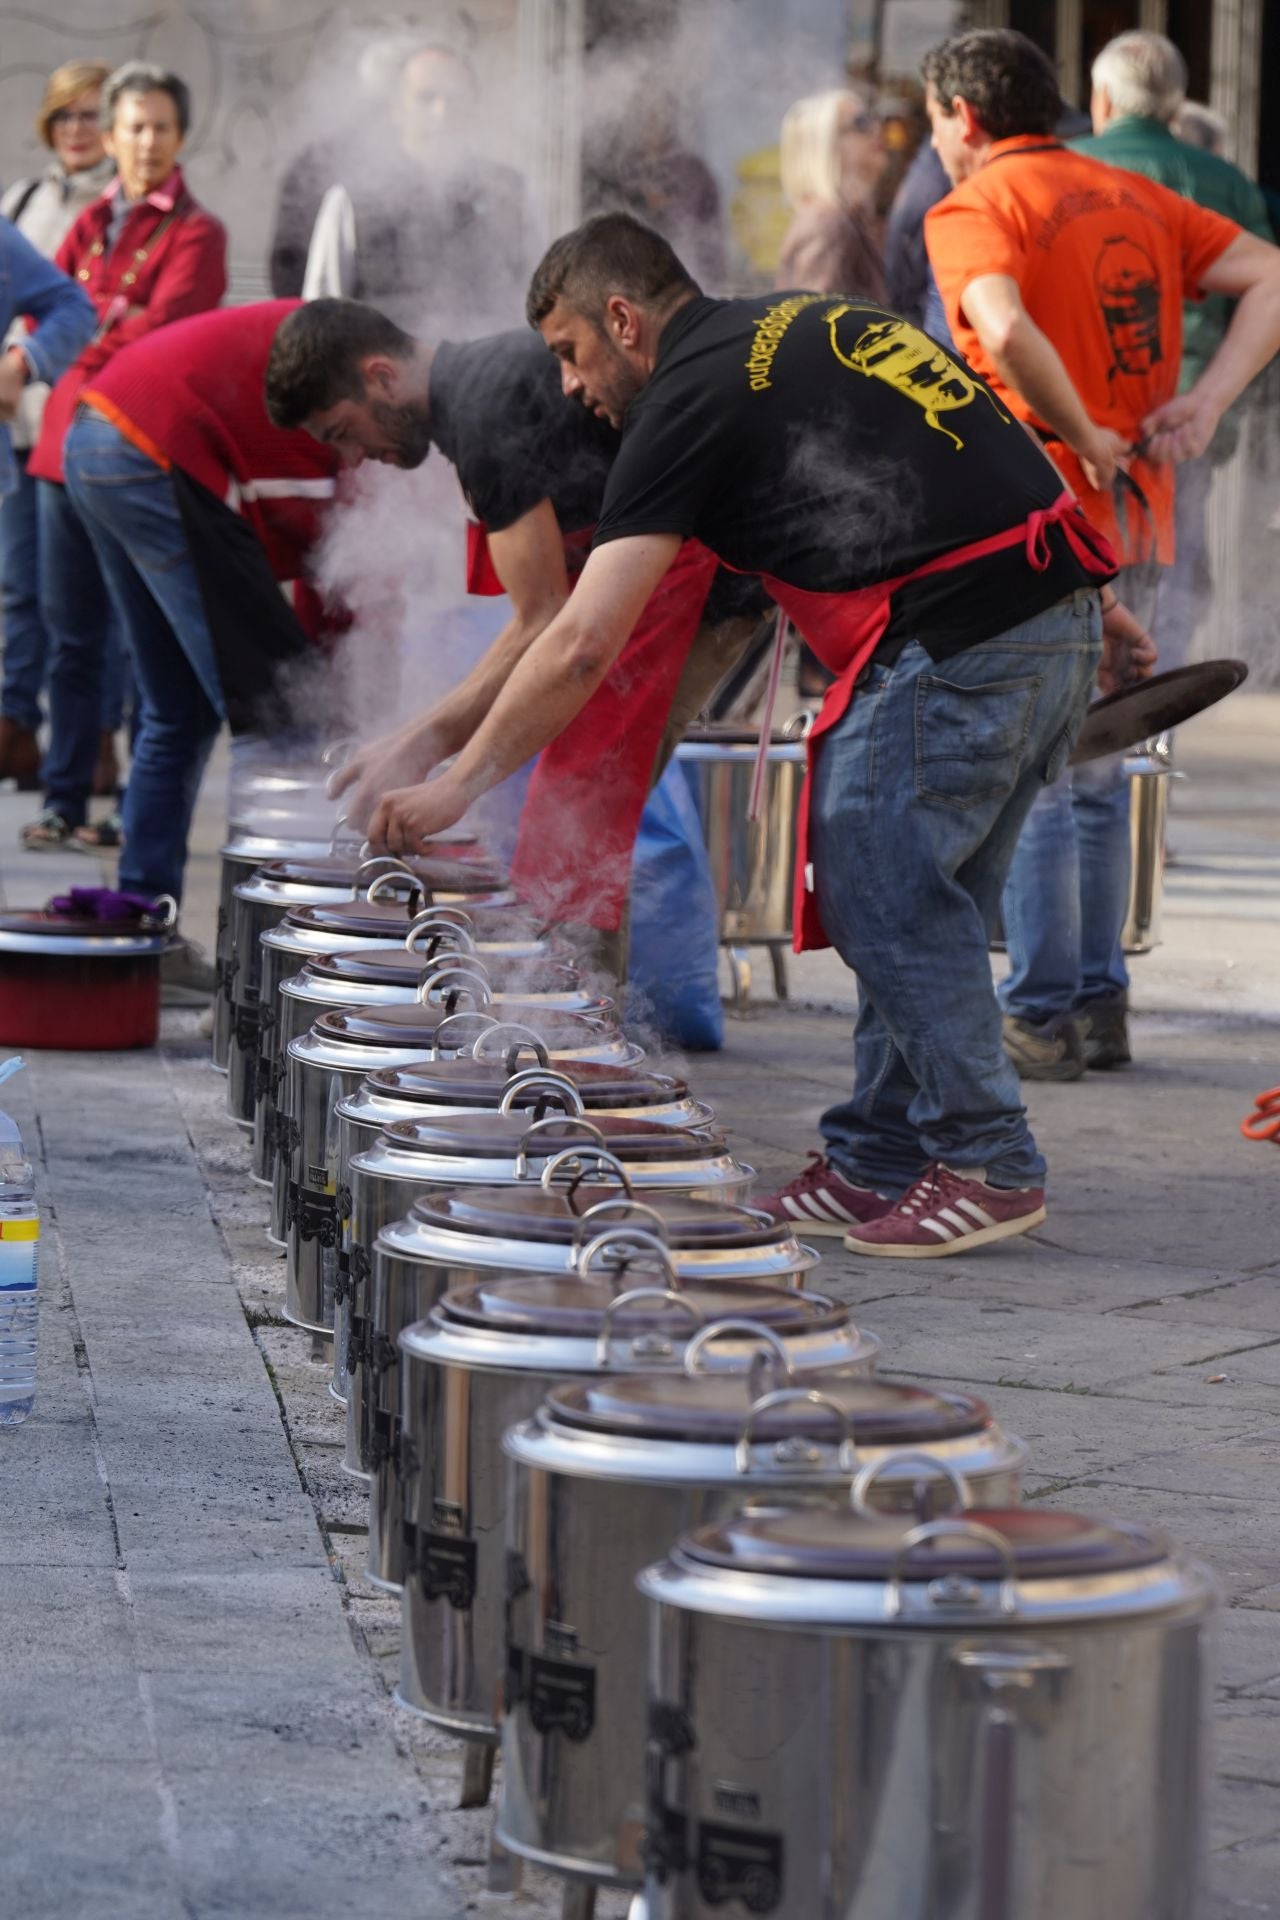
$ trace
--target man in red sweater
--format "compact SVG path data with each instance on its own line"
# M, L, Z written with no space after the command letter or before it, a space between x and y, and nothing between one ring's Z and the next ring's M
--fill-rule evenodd
M236 734L287 728L290 713L280 671L313 653L312 641L279 592L279 582L301 582L322 507L333 497L339 457L302 431L280 431L269 422L262 397L266 364L277 327L298 302L276 301L215 311L167 327L120 352L85 388L64 448L66 487L88 530L133 659L141 701L141 718L124 805L124 842L118 884L137 893L181 896L189 828L203 769L224 718ZM211 993L211 969L197 984Z

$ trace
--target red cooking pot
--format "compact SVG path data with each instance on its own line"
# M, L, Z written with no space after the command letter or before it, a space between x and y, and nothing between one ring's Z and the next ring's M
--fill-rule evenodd
M28 1049L91 1050L110 1051L153 1046L159 1034L162 956L172 943L171 926L177 911L132 925L111 924L90 916L72 915L37 909L0 914L0 1044Z

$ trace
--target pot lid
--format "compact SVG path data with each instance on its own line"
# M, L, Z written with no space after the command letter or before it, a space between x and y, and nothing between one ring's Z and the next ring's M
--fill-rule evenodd
M747 1376L701 1373L696 1377L668 1374L609 1376L552 1387L544 1404L558 1424L596 1434L733 1446L738 1439L755 1394ZM856 1446L898 1448L963 1439L983 1431L990 1425L990 1410L977 1398L877 1380L851 1373L805 1373L802 1384L834 1401L850 1421ZM838 1445L845 1431L831 1408L797 1400L760 1413L752 1426L760 1444L793 1436L812 1443Z
M396 1006L333 1010L317 1017L314 1029L326 1038L357 1043L391 1046L430 1046L433 1034L445 1016L443 1008L411 1003ZM523 1025L535 1025L549 1051L580 1046L607 1039L616 1030L568 1011L553 1013L544 1005L502 1001L503 1019Z
M449 966L451 955L447 950L430 955L421 950L409 951L402 947L355 949L318 956L308 964L311 972L330 979L380 985L411 987L426 974ZM577 970L570 965L533 956L509 958L490 954L481 956L481 964L493 989L537 992L572 991L578 984ZM458 977L452 984L467 985L466 978Z
M422 902L417 902L414 913L410 914L407 896L365 900L345 900L319 904L300 905L290 908L285 918L289 925L314 932L366 936L377 939L407 935L413 920L422 909ZM496 909L470 905L465 909L479 931L490 924L514 933L519 923L507 909Z
M228 842L220 848L220 858L225 861L254 868L283 859L311 860L324 858L330 851L328 840L297 834L277 834L247 830L234 832Z
M734 1572L818 1580L883 1581L893 1577L900 1559L903 1581L932 1581L950 1576L996 1581L1007 1570L994 1544L960 1531L921 1542L902 1555L902 1540L911 1523L897 1516L862 1516L842 1507L747 1508L726 1521L683 1537L677 1552L685 1562ZM1005 1541L1019 1582L1103 1577L1154 1566L1168 1559L1172 1548L1160 1533L1127 1522L1038 1507L968 1510L963 1520L994 1531Z
M457 890L474 885L477 890L497 889L507 883L501 870L485 858L483 848L475 842L449 846L447 853L404 862L429 885L448 886ZM286 858L271 862L262 869L262 877L275 882L351 889L359 877L364 888L377 877L377 869L349 852L340 852L316 859ZM382 870L392 872L397 869L389 865ZM436 877L443 872L448 879Z
M55 914L37 909L0 914L0 952L119 959L160 955L170 944L173 936L167 928L158 926L145 927L124 922L113 924L87 915Z
M611 1286L570 1276L521 1277L499 1274L444 1294L436 1312L448 1324L517 1335L593 1339L599 1336L615 1293ZM709 1280L680 1287L680 1296L703 1324L714 1320L748 1318L781 1335L806 1334L847 1323L847 1312L824 1297L747 1281ZM615 1336L633 1339L637 1334L658 1332L682 1343L697 1330L692 1314L664 1300L650 1299L627 1307L613 1320Z
M492 1105L495 1109L511 1077L503 1060L476 1060L468 1055L415 1068L378 1069L367 1078L377 1092L465 1107ZM588 1110L612 1110L674 1104L689 1098L688 1083L673 1076L619 1068L603 1063L573 1062L555 1066L554 1073L573 1082ZM522 1111L536 1107L544 1094L534 1083L516 1094L515 1106ZM518 1066L533 1070L536 1063L522 1055Z
M410 1219L420 1226L483 1238L530 1241L541 1244L569 1245L577 1238L595 1237L583 1218L597 1203L619 1201L618 1185L583 1183L572 1196L563 1191L546 1192L536 1185L513 1188L480 1186L421 1197L410 1210ZM794 1227L738 1206L676 1194L655 1194L645 1191L643 1207L660 1215L670 1246L679 1251L742 1251L789 1244L794 1237ZM624 1223L628 1216L619 1211L601 1217L599 1230Z
M565 1151L590 1150L599 1144L569 1117L549 1116L532 1135L528 1118L518 1113L466 1112L445 1117L397 1121L383 1129L383 1140L397 1149L458 1159L514 1159L524 1144L530 1160L546 1160ZM725 1151L723 1140L715 1135L697 1134L649 1121L599 1114L590 1124L603 1138L603 1148L626 1164L667 1163L698 1164Z

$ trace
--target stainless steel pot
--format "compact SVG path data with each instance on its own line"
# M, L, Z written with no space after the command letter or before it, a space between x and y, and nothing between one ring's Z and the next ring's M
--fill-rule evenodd
M219 898L215 942L215 970L217 981L213 1010L212 1058L216 1070L227 1070L231 1032L230 992L231 988L231 921L235 888L266 864L286 859L309 860L324 858L330 851L329 842L283 839L259 833L236 833L220 850Z
M528 1042L514 1041L506 1062L464 1056L417 1068L380 1070L370 1075L353 1097L337 1106L337 1188L350 1187L349 1167L353 1156L371 1146L383 1130L405 1120L448 1117L460 1113L519 1112L538 1120L550 1112L601 1114L612 1120L642 1119L666 1126L707 1133L715 1120L710 1107L691 1098L686 1083L666 1075L585 1063L551 1067L545 1047L531 1034ZM352 1273L348 1249L340 1249L335 1297L333 1396L347 1401L347 1340L351 1317L368 1318L363 1289L370 1275L367 1257L361 1261L358 1278ZM518 1061L525 1052L532 1052L535 1064L520 1071Z
M306 909L290 910L276 927L259 936L259 994L260 1052L255 1079L251 1177L264 1184L272 1184L277 1154L278 1106L285 1070L285 1047L280 1028L280 987L283 980L299 972L303 965L331 955L375 948L385 951L412 946L423 964L462 951L485 959L551 959L555 945L521 914L472 907L468 910L436 906L402 923L389 916L380 930L359 932L345 923L334 926L330 914L318 916ZM273 1216L272 1238L281 1238L279 1216Z
M1130 782L1130 824L1131 870L1129 907L1121 939L1126 953L1144 954L1161 943L1167 820L1171 780L1183 777L1171 765L1171 737L1165 734L1150 742L1144 751L1127 757L1123 765Z
M792 940L796 824L808 753L803 740L775 736L768 747L759 810L753 821L748 816L758 752L758 734L752 729L710 728L690 731L675 755L690 777L702 823L720 914L720 940L729 949L739 998L749 991L750 971L745 952L752 945L766 945L773 958L779 999L786 995L784 952Z
M252 1131L257 1068L261 1049L260 1023L261 936L279 923L290 908L378 897L375 888L403 892L412 908L412 889L417 889L422 900L455 905L472 900L495 906L510 904L514 898L491 863L434 857L407 863L382 856L353 865L348 857L334 856L319 862L277 862L260 869L234 888L225 983L230 1002L231 1034L228 1056L228 1113L237 1124Z
M429 1006L322 1012L308 1033L288 1045L285 1111L290 1129L277 1135L282 1147L276 1170L276 1190L283 1188L282 1216L286 1251L286 1317L313 1330L328 1331L334 1323L334 1293L343 1223L350 1212L350 1194L338 1192L336 1109L375 1067L417 1065L474 1043L475 1029L464 1020L458 1028L445 1027L448 1016ZM515 1004L505 1009L525 1024L536 1022L552 1052L576 1059L630 1064L640 1052L612 1026L572 1012Z
M1206 1786L1202 1732L1211 1577L1147 1529L1044 1508L982 1509L917 1526L813 1507L752 1511L687 1536L639 1581L651 1605L646 1894L649 1920L715 1920L728 1911L826 1920L1090 1920L1102 1914L1190 1920L1198 1909L1199 1849Z
M642 1659L647 1610L634 1582L647 1563L692 1528L726 1518L747 1499L849 1501L851 1479L859 1508L914 1512L919 1519L982 1499L1004 1505L1019 1500L1026 1447L1003 1433L980 1400L842 1374L813 1374L756 1400L745 1377L644 1375L555 1386L535 1417L510 1430L503 1444L512 1466L507 1541L510 1591L499 1840L515 1853L561 1873L629 1887L641 1883L646 1699Z
M608 1169L624 1182L629 1196L679 1192L725 1205L744 1199L752 1172L731 1159L720 1136L701 1135L598 1115L594 1126L576 1118L547 1118L528 1127L521 1138L507 1127L486 1138L486 1115L449 1118L433 1150L411 1141L410 1128L396 1127L351 1162L352 1218L350 1272L355 1307L344 1347L348 1386L346 1465L372 1474L368 1574L380 1584L397 1588L404 1580L396 1428L399 1413L398 1336L434 1302L421 1300L417 1271L371 1257L379 1234L426 1192L472 1185L513 1185L539 1178L548 1190L560 1178L567 1186ZM430 1182L422 1174L447 1156L453 1170ZM467 1123L473 1123L469 1141L461 1136ZM420 1142L429 1128L414 1126Z
M402 1602L399 1701L465 1738L493 1742L504 1666L508 1593L505 1533L509 1483L500 1444L507 1429L533 1413L553 1384L566 1378L681 1367L689 1337L712 1322L725 1323L725 1335L704 1351L711 1371L741 1372L758 1363L762 1326L782 1343L788 1364L800 1376L819 1370L870 1370L880 1343L858 1331L847 1308L817 1295L722 1279L702 1280L673 1292L640 1287L612 1297L600 1282L555 1276L507 1277L500 1272L479 1283L446 1293L423 1322L402 1334L401 1459L407 1565Z

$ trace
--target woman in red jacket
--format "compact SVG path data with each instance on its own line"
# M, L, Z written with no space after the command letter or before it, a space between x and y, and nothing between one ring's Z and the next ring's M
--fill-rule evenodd
M57 264L80 283L95 303L100 321L93 339L51 394L28 470L37 480L41 613L51 641L49 672L50 743L44 766L45 810L21 835L28 849L77 844L91 849L120 843L117 820L89 828L86 810L97 756L109 600L90 538L63 486L62 446L83 389L118 350L162 325L219 305L226 286L226 236L221 224L195 204L176 161L189 125L190 97L184 82L159 67L131 61L111 75L103 90L104 141L118 168L117 180L77 219L56 255Z

